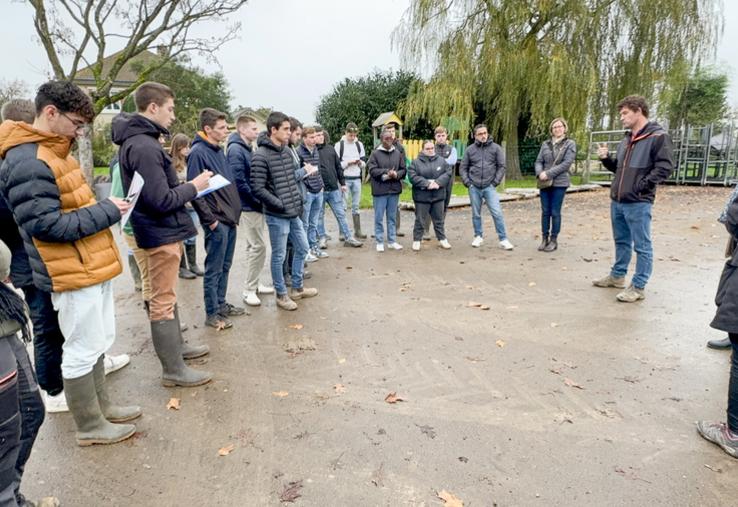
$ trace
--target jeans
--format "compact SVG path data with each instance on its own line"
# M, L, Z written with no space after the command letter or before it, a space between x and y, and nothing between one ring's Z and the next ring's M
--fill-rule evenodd
M375 239L377 244L384 244L384 226L383 222L386 214L388 243L392 243L396 242L396 220L398 209L399 198L400 194L389 194L391 195L373 196Z
M61 366L63 378L68 379L78 378L90 373L98 360L112 345L116 337L115 322L115 312L112 282L108 281L102 283L79 289L51 294L51 298L58 315L59 326L65 338Z
M360 178L352 179L345 179L348 190L344 195L346 208L348 208L348 201L350 196L351 202L351 211L352 215L359 215L359 210L361 198L362 187Z
M439 241L446 238L444 228L444 212L445 200L440 200L432 203L424 202L415 202L415 221L413 231L413 241L421 241L424 233L425 225L430 220L432 220L436 237Z
M253 292L258 289L259 279L264 263L266 255L266 245L264 239L264 234L265 222L263 213L253 212L243 212L241 216L241 227L242 231L245 235L246 249L246 261L247 267L245 287L246 291Z
M205 270L203 286L206 313L208 317L218 314L225 305L229 274L233 259L237 235L236 227L219 222L214 231L208 227L204 227L206 256L205 261Z
M544 236L550 236L555 238L559 235L561 227L561 211L566 191L566 187L548 187L550 188L540 190L540 197L542 212L542 232Z
M468 189L472 207L472 220L474 231L474 236L483 237L483 232L481 212L483 199L493 218L497 234L500 241L507 239L505 225L499 196L494 186L490 185L481 189L472 185Z
M21 502L20 489L22 475L40 427L44 420L45 410L28 355L23 344L16 334L0 338L0 506L15 506Z
M200 222L199 221L199 217L194 209L190 207L185 207L188 214L192 220L196 228L199 227ZM184 241L184 245L195 245L197 236L196 235L186 239Z
M637 254L635 273L632 279L632 285L640 289L645 287L650 277L653 267L653 249L651 239L650 229L652 214L652 204L647 202L629 203L622 203L611 201L611 218L616 254L616 259L611 271L611 277L620 278L625 277L634 249Z
M302 220L310 248L318 248L319 239L318 228L320 214L323 207L323 191L316 193L307 192L303 213Z
M283 218L270 215L265 215L266 221L269 233L272 250L270 267L276 293L280 296L287 294L287 289L284 278L283 265L285 259L288 237L293 245L294 255L292 264L291 281L293 289L301 289L303 285L304 262L309 248L303 224L300 218Z
M62 357L62 346L64 342L64 337L59 327L57 314L53 306L50 293L39 289L34 286L22 287L33 325L34 363L40 387L50 395L56 395L63 391L63 386L61 369Z
M325 201L331 209L337 221L340 233L345 239L352 237L346 218L343 196L343 193L341 189L337 189L332 191L324 192L324 199ZM323 221L321 220L321 227L319 231L321 237L325 237L325 231ZM321 215L324 215L324 208L323 206Z

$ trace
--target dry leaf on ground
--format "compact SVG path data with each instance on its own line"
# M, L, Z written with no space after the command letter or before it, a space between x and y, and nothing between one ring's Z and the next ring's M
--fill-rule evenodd
M169 401L166 406L167 409L171 409L178 410L180 409L180 400L181 399L172 397Z
M533 287L537 285L536 282L530 281L532 282L529 282L528 286L531 287Z
M339 364L344 364L346 361L346 359L344 358L340 358L338 361Z
M470 301L467 303L467 307L478 308L482 306L484 305L481 303L476 302L472 301Z
M302 480L298 481L291 482L285 485L283 490L279 497L281 503L286 503L284 502L294 503L296 499L300 498L301 494L298 492L303 488Z
M291 329L300 330L304 328L303 324L293 324L288 326Z
M336 384L333 386L335 391L337 394L341 394L346 392L346 387L342 384L338 383L340 384Z
M485 306L484 304L479 306L480 310L490 310L490 306L486 305Z
M272 392L273 395L277 397L285 397L289 395L289 392L285 391L275 391L277 392Z
M495 343L499 348L503 348L506 344L506 342L505 341L500 339L501 340L497 340Z
M564 381L565 385L575 388L579 389L584 390L584 387L569 378L565 378Z
M550 325L551 328L555 328L559 326L559 324L555 322L551 322Z
M463 501L451 493L445 490L443 490L437 494L438 498L443 499L445 507L463 507Z
M385 397L384 401L390 404L394 404L401 401L405 400L398 396L397 395L395 391L391 392Z
M235 448L235 444L230 444L228 445L223 447L218 450L218 455L221 456L226 456L230 454Z

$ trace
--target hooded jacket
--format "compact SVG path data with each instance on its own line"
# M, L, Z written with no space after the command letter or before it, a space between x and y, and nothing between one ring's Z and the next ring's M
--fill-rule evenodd
M263 206L264 213L276 217L289 219L302 216L303 210L303 199L297 182L295 161L288 147L275 145L267 135L260 135L257 141L258 147L252 159L251 174L251 183L252 191L261 202Z
M320 162L320 172L326 192L337 191L339 187L346 185L342 165L335 150L331 144L326 143L318 145L318 149Z
M120 220L121 216L117 206L109 200L97 203L77 161L70 154L71 139L38 130L25 123L6 121L0 127L0 158L5 158L0 173L0 189L18 224L33 273L34 286L49 292L60 292L84 288L110 280L122 272L122 265L119 253L109 228Z
M505 155L500 146L489 139L483 143L476 141L466 149L460 167L459 172L463 183L467 188L473 185L477 188L483 189L491 185L496 188L502 181L504 177L506 168L505 163Z
M445 200L446 196L448 183L451 177L451 167L444 158L438 155L429 156L422 153L411 164L408 170L408 175L412 185L412 195L415 202L431 203ZM440 188L432 190L427 189L431 180L435 180Z
M251 162L253 151L252 146L246 143L241 137L238 132L234 132L229 137L227 143L226 156L231 173L234 175L236 185L241 201L241 210L245 212L261 212L262 208L261 204L253 194L250 184Z
M402 193L402 181L406 175L406 163L404 153L397 149L394 145L388 150L381 145L372 152L368 162L368 169L371 176L372 196L380 196L398 194ZM392 169L397 170L397 179L389 179L386 174Z
M242 206L238 190L235 184L235 176L232 172L225 155L221 147L208 141L204 133L198 132L194 137L191 150L187 160L187 180L192 180L205 170L209 170L216 174L220 174L231 183L192 202L201 222L205 228L217 221L230 226L237 226L239 222Z
M112 120L112 134L113 142L119 145L119 160L123 189L127 195L135 171L143 177L144 184L130 220L138 247L147 249L182 241L197 234L195 227L185 208L185 204L193 199L198 192L194 185L180 183L170 157L162 148L159 142L160 135L169 134L167 130L143 116L138 114L121 113Z
M622 203L648 202L653 203L655 198L656 186L666 180L674 169L672 156L673 148L671 139L665 130L655 122L649 122L641 131L635 134L627 132L618 147L615 160L609 157L602 160L603 166L615 174L611 189L611 199Z

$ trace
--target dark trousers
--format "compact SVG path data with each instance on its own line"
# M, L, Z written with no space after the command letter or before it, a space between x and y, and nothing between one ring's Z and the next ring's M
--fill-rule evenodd
M426 224L430 218L432 220L436 237L439 241L446 238L444 230L444 209L445 203L443 199L432 203L419 202L415 202L415 222L413 230L413 241L421 241Z
M205 270L203 286L206 314L211 316L219 313L225 305L229 274L233 259L237 234L236 227L219 223L213 231L208 226L204 227L206 256L205 261Z
M45 410L28 355L23 344L15 334L0 338L0 506L15 506L21 502L20 485L24 468L45 415Z
M738 333L729 333L732 349L731 363L728 395L727 418L727 423L731 432L738 434Z
M57 313L54 309L51 300L51 294L32 286L24 286L23 290L33 325L34 336L33 340L34 350L34 361L36 373L40 387L50 395L55 395L63 391L61 367L62 357L62 346L64 342L64 338L59 327Z
M566 191L566 187L550 187L545 189L540 189L540 198L542 210L542 232L544 236L558 237L561 227L561 211Z

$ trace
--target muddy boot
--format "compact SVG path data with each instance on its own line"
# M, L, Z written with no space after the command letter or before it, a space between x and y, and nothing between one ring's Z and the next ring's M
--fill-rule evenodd
M354 237L358 239L366 239L367 235L362 233L361 228L361 219L359 214L352 215L353 220L354 232Z
M180 386L185 387L195 387L209 382L213 379L211 373L193 369L185 364L182 355L182 338L179 329L179 323L176 318L169 320L151 321L152 342L163 369L162 378L162 385L166 387Z
M183 359L195 359L209 354L209 346L202 344L191 344L182 337L182 355ZM181 330L183 326L180 323L179 318L178 305L175 304L174 315L177 322Z
M187 268L187 262L184 255L182 255L180 260L179 273L179 278L186 279L195 279L196 275Z
M97 362L93 368L93 376L99 405L103 415L109 422L117 423L129 421L140 417L142 414L141 408L137 406L123 406L113 405L110 401L105 380L104 356L100 356Z
M543 235L542 237L542 241L538 248L536 249L539 251L544 251L549 241L549 236L547 235Z
M557 250L557 237L552 235L549 240L547 245L544 247L544 251L547 252L552 252L556 250Z
M398 207L396 215L396 235L399 237L404 237L406 234L400 231L401 223L401 213L399 207Z
M135 260L134 256L131 253L128 257L128 262L134 283L134 287L136 291L142 291L142 285L141 274L138 265Z
M79 446L89 446L95 444L114 444L130 437L136 432L136 426L129 424L115 424L108 421L103 415L98 398L96 388L94 370L82 377L71 379L63 379L64 391L68 406L77 426L76 438Z
M187 261L189 267L189 271L197 276L203 277L205 273L197 266L196 244L188 245L184 245Z

